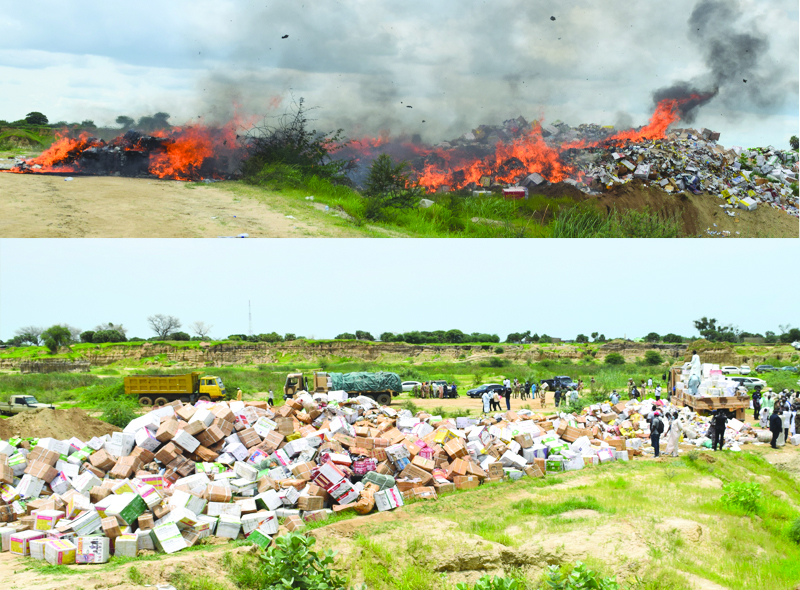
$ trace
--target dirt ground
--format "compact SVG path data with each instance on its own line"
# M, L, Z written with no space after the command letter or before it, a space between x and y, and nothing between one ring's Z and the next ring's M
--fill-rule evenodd
M0 439L6 440L12 436L33 437L50 437L62 440L72 437L77 437L84 440L122 430L120 428L91 416L81 409L76 408L51 410L43 409L18 414L8 419L0 420Z
M213 238L247 233L251 237L358 237L363 234L330 222L327 215L310 207L305 211L279 197L268 202L249 197L247 191L229 191L214 185L202 185L169 180L75 176L71 182L60 176L0 173L0 238Z

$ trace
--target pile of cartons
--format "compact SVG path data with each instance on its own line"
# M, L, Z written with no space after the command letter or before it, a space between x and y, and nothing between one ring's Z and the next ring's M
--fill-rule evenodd
M142 550L174 553L212 536L234 539L243 537L267 547L277 533L301 529L306 522L325 519L333 512L352 510L360 514L396 509L409 499L434 500L443 492L477 487L483 482L578 469L590 464L629 459L640 451L628 447L621 430L605 422L604 414L613 411L605 404L581 416L564 416L551 420L529 411L508 412L481 419L467 418L448 419L380 406L367 397L348 399L345 393L301 394L281 407L270 407L264 402L201 402L189 406L178 402L152 409L119 432L89 440L19 439L0 442L0 519L3 550L56 563L103 563L112 555L135 556Z

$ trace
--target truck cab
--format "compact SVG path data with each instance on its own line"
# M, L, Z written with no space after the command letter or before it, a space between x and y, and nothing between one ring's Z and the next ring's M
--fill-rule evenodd
M300 391L305 391L313 393L325 393L329 391L327 373L323 372L314 372L312 377L307 377L300 373L296 373L288 374L286 380L284 387L284 399L290 399Z
M7 414L9 415L22 412L29 411L41 408L45 408L54 409L54 406L46 404L39 403L35 397L30 395L13 395L9 397L8 403L0 403L0 414Z
M199 399L202 400L212 401L213 400L224 399L226 395L225 387L222 381L219 377L209 375L200 378L199 392Z

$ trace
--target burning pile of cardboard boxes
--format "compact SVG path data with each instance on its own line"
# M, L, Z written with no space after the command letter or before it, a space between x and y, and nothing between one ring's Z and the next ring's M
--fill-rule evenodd
M346 393L302 394L278 408L262 402L199 402L193 406L177 402L159 407L132 421L123 431L89 440L15 439L0 442L0 513L2 550L59 564L106 562L111 555L136 556L140 550L176 552L211 536L236 539L241 536L266 547L275 535L303 527L305 522L325 519L332 513L351 509L360 514L395 509L409 499L434 500L443 492L476 487L482 482L542 475L615 460L627 460L641 452L621 422L634 411L622 404L592 406L582 415L547 419L526 409L490 417L448 419L380 406L365 396L348 400Z

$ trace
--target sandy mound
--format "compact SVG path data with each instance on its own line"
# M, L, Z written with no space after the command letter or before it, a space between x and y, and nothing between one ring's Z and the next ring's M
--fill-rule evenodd
M90 416L83 410L75 408L59 410L53 410L46 408L18 414L10 419L0 420L0 439L7 439L14 436L43 438L48 437L64 440L74 437L84 440L121 430L120 428Z

